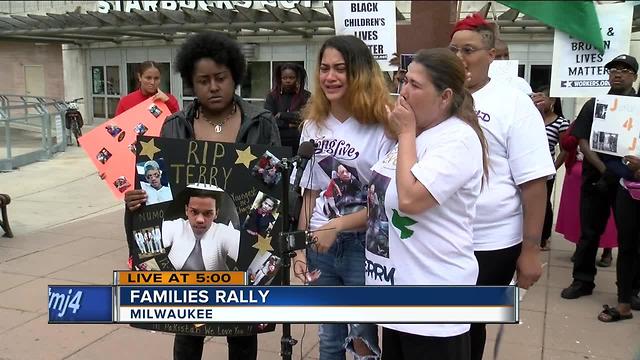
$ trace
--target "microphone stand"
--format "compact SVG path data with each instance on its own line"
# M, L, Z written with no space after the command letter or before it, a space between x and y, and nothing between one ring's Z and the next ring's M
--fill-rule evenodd
M282 186L283 194L281 215L283 219L283 230L280 236L280 250L282 257L282 271L283 275L282 286L290 286L290 278L291 260L295 255L295 251L289 243L290 220L289 215L289 206L290 200L289 198L291 167L294 162L289 159L282 159ZM291 337L291 323L282 323L281 351L281 356L283 360L292 360L293 347L299 342Z

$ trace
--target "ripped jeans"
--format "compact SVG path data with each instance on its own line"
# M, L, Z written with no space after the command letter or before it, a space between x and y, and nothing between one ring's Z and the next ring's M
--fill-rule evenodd
M336 241L327 253L319 253L312 247L307 248L307 260L310 272L318 268L321 272L320 278L311 285L318 286L361 286L365 284L365 232L360 233L340 233ZM368 356L367 359L378 359L381 352L378 343L378 332L375 324L321 324L319 328L319 348L320 360L346 360L345 346L352 351L351 339L355 338L361 338L377 356Z

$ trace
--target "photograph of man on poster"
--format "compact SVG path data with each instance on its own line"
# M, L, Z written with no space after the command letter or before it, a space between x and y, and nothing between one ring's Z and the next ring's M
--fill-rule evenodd
M240 236L239 231L229 225L215 222L223 199L224 191L216 186L205 184L190 184L186 189L184 209L187 219L181 219L162 221L162 241L165 248L170 247L168 258L176 270L199 271L205 270L210 271L228 270L226 263L226 256L230 257L233 261L237 261L239 252Z
M157 161L151 160L142 164L138 164L138 173L144 176L140 183L141 189L145 191L147 196L146 205L150 205L174 200L168 182L167 185L163 185L162 178L163 170Z
M278 200L274 199L263 193L259 192L257 197L248 215L244 224L244 228L250 235L255 236L259 235L265 237L267 236L278 217L277 210L280 202Z

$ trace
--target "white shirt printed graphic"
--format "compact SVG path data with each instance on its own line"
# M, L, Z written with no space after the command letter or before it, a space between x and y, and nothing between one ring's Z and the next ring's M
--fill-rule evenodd
M475 214L475 203L480 193L483 173L482 152L479 139L471 127L458 118L451 118L420 134L416 139L418 160L411 170L416 179L422 183L436 200L439 205L415 215L404 214L399 210L396 177L397 147L373 167L374 174L368 193L369 214L366 238L366 259L365 277L367 285L476 285L478 273L478 265L474 254L473 243L472 220ZM469 330L469 324L382 324L382 326L409 333L425 336L447 337L461 334Z
M303 188L322 191L316 200L316 204L310 222L310 229L314 230L324 225L332 218L349 214L358 211L366 206L366 190L371 177L371 167L385 154L391 149L396 141L386 137L382 125L363 125L354 118L349 118L343 122L330 115L323 124L319 126L310 121L306 121L302 130L301 143L313 139L317 145L314 156L304 171L300 185Z

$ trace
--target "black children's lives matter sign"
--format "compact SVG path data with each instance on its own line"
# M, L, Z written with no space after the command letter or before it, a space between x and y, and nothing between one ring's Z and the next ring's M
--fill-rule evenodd
M554 37L553 60L550 91L552 97L590 97L605 94L610 86L605 66L610 61L618 55L629 53L633 7L628 2L617 4L595 4L604 43L605 52L601 54L592 45L573 38L563 32L556 30Z
M135 186L147 192L147 204L134 213L128 238L135 270L150 271L246 271L250 285L281 285L281 260L279 235L282 230L282 180L281 159L291 157L289 148L172 139L140 136L137 149ZM206 336L240 336L275 330L275 324L181 324L135 324L131 326L159 331Z
M378 62L382 71L393 71L397 70L396 66L389 65L389 61L393 56L396 51L396 10L395 1L334 1L333 6L336 35L354 35L363 41L369 48L374 57Z

